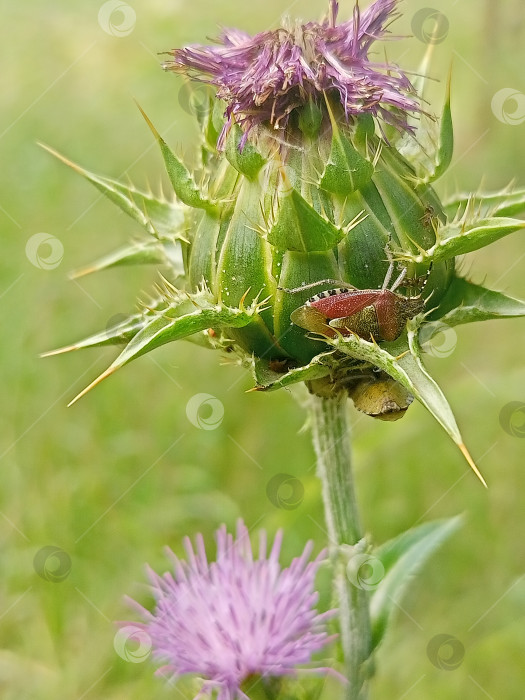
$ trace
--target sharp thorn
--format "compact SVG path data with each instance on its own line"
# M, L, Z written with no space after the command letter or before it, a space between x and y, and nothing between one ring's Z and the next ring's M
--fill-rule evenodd
M45 358L62 354L79 349L79 345L71 345L65 346L60 348L49 351L44 352L39 354L38 358Z
M41 142L37 142L38 147L39 146L62 162L67 165L80 174L87 175L87 171L86 170L67 158L51 147Z
M162 141L162 139L159 133L149 118L140 105L137 100L134 100L138 108L146 122L148 126L157 140Z
M472 458L466 447L463 443L458 443L458 446L471 468L474 472L486 489L488 486L484 478L477 467Z
M88 266L74 270L73 270L68 273L68 278L72 281L93 273L97 271L97 268L94 266Z
M99 376L84 389L68 403L68 407L70 407L97 385L103 380L112 374L117 371L118 367L111 366L104 372Z

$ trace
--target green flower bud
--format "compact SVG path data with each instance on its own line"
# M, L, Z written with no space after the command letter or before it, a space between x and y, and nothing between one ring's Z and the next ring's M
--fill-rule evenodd
M387 146L376 133L359 134L360 124L356 119L344 125L325 108L317 110L315 117L323 116L318 137L310 138L304 126L288 125L284 144L270 130L262 131L240 151L241 130L230 130L226 152L211 152L206 167L209 174L206 189L221 213L216 215L194 208L187 243L188 275L194 292L203 282L217 300L236 307L244 296L248 304L256 298L268 298L267 306L256 323L241 329L224 329L225 335L236 340L245 352L270 361L285 359L295 366L306 364L328 347L306 329L293 324L290 316L315 293L335 286L326 283L313 290L288 292L327 279L340 280L359 289L381 290L391 261L432 247L437 242L435 228L447 220L438 198L430 185L413 185L417 173L393 146ZM438 304L452 278L453 260L435 263L424 288L425 298L431 296L433 305ZM430 265L395 260L394 277L407 270L400 290L416 296L413 281L424 276Z

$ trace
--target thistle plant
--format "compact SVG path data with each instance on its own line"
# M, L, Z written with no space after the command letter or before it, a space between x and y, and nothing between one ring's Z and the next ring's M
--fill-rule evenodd
M352 479L347 406L349 397L359 411L383 420L401 419L415 398L427 408L460 449L476 476L485 483L466 447L445 396L424 365L423 356L435 334L462 323L525 315L525 303L468 281L458 273L457 258L525 227L519 216L525 208L525 191L508 188L500 192L459 194L443 203L432 186L452 163L453 143L449 77L440 118L433 118L423 97L428 60L412 76L372 51L375 41L393 37L389 32L398 0L377 0L363 12L357 2L349 20L338 23L338 1L330 0L326 18L319 22L284 21L281 28L250 36L238 29L225 29L214 46L195 45L169 51L163 69L210 86L209 108L199 114L201 135L194 172L173 152L145 113L141 112L158 143L174 194L166 198L93 173L61 157L146 229L144 238L94 263L78 274L132 264L156 264L167 270L151 299L122 323L54 353L111 344L124 346L112 365L75 399L128 363L166 343L182 339L229 354L252 373L255 391L264 392L304 383L308 390L307 402L325 508L342 658L341 669L348 682L342 691L347 699L365 698L375 652L408 576L458 524L456 520L425 525L371 552L361 528ZM372 592L359 583L359 565L372 556L385 576Z

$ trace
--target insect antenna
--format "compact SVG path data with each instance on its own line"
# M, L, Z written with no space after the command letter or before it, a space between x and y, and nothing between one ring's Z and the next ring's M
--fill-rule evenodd
M278 291L283 291L287 293L293 294L301 292L315 287L320 285L327 284L334 284L346 289L357 289L355 286L340 280L328 279L324 279L315 282L291 289L282 287L277 287Z
M390 289L390 291L394 292L401 284L406 276L407 272L407 268L405 266L393 284ZM390 264L393 265L393 262Z
M389 248L389 244L392 237L389 234L389 239L387 244L385 248L385 251L389 265L381 288L384 290L388 288L394 269L394 261L391 253Z

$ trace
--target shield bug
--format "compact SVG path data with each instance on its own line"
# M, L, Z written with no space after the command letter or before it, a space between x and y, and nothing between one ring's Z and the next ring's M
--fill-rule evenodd
M324 280L294 289L283 290L290 293L296 293L312 287L330 283L342 284L340 287L323 291L307 300L304 305L294 310L290 318L294 324L309 331L334 338L338 333L344 335L355 334L366 340L385 341L395 341L404 330L407 321L423 311L425 302L422 296L422 292L431 269L421 280L419 295L415 296L403 296L395 291L402 283L406 275L406 267L388 290L394 269L394 263L390 259L390 264L381 289L358 289L351 285L333 280ZM403 286L413 286L410 281L406 280Z
M403 417L413 400L413 396L400 384L384 373L380 373L378 377L372 375L360 379L347 390L357 409L374 418L386 421L395 421Z

